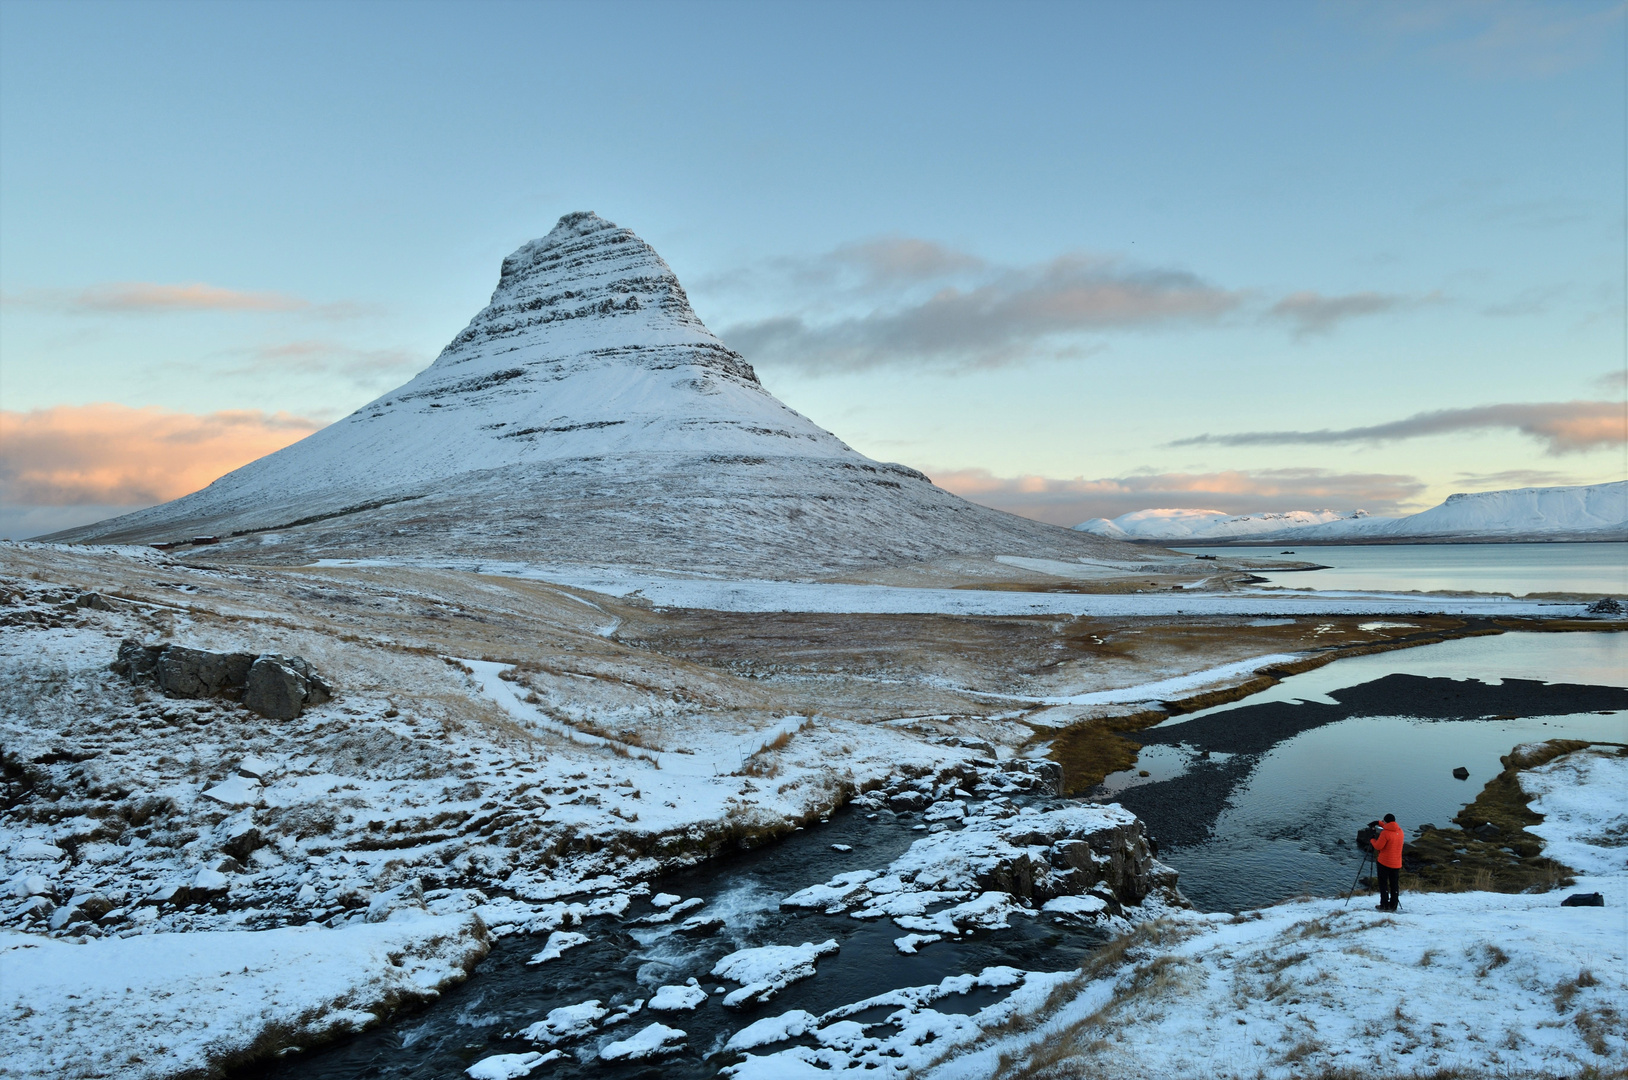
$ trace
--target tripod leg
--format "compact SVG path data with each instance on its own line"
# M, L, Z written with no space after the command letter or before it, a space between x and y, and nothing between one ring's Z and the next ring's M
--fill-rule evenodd
M1354 894L1355 889L1360 882L1364 870L1367 866L1370 860L1369 856L1365 855L1360 863L1356 876L1346 898L1344 906L1348 906L1351 898Z

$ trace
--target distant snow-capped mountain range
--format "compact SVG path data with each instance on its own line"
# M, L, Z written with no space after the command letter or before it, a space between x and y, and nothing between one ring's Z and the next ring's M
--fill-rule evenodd
M1558 540L1628 540L1628 481L1583 486L1532 488L1452 495L1440 505L1414 515L1398 518L1376 517L1359 510L1348 515L1329 510L1234 515L1203 509L1146 509L1110 519L1096 518L1076 526L1077 530L1112 539L1168 543L1280 542L1333 543Z

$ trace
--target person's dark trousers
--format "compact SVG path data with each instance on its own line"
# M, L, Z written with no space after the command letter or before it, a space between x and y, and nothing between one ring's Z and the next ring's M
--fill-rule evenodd
M1380 903L1382 907L1392 910L1398 908L1399 894L1399 883L1400 869L1379 865L1377 869L1378 884L1380 893Z

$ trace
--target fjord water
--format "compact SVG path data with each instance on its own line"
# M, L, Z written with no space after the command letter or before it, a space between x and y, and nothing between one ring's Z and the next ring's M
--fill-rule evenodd
M1519 596L1554 592L1595 597L1628 594L1628 543L1395 544L1300 546L1288 541L1268 548L1238 546L1177 548L1186 553L1325 564L1327 569L1311 571L1257 571L1271 586L1324 591L1435 591L1506 593Z

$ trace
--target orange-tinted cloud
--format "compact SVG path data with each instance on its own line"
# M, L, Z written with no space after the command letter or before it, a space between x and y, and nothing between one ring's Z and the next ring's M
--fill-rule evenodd
M294 313L328 319L349 319L377 312L369 305L346 301L318 304L301 297L275 291L234 289L205 283L168 284L148 282L117 282L94 285L80 290L36 289L0 296L0 300L6 307L39 309L76 315L142 315L195 312L234 313Z
M166 501L199 489L225 473L298 440L323 427L323 423L285 413L233 410L198 415L153 407L137 408L108 403L27 411L0 411L0 500L11 507L90 505L142 506Z
M975 502L1053 524L1071 526L1095 517L1112 518L1128 512L1152 508L1198 508L1230 513L1323 509L1365 509L1375 513L1393 513L1421 493L1426 485L1410 475L1339 473L1319 469L1297 468L1247 472L1234 470L1197 474L1141 474L1109 479L1060 479L1036 476L1000 477L980 468L930 474L937 485Z
M82 309L105 311L213 310L220 311L292 311L310 307L309 302L297 297L270 291L241 291L200 283L170 285L144 282L122 282L91 287L75 295L70 302L71 306Z

